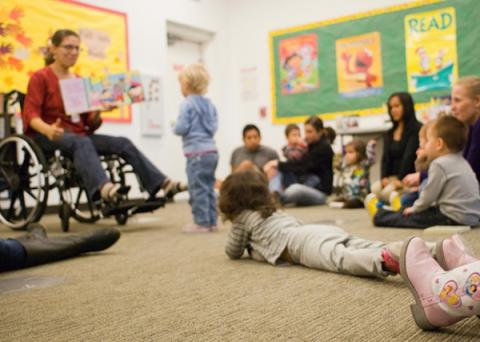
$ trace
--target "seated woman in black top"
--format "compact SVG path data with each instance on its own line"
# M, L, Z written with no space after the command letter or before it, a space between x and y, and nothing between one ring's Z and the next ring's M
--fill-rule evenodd
M267 163L264 169L267 175L274 177L270 180L270 187L271 191L277 192L280 198L283 203L292 203L299 206L318 205L325 203L328 195L332 193L333 177L333 168L332 163L334 154L330 144L324 132L323 121L319 118L315 116L311 116L304 122L305 139L308 144L308 150L303 159L280 162L278 160ZM282 191L280 179L290 174L295 174L295 183L288 185L284 191ZM277 169L280 172L271 172L271 168Z
M402 180L404 176L415 171L415 167L416 151L419 145L418 133L422 124L416 119L413 99L409 93L405 92L398 92L391 95L387 102L388 110L393 126L384 136L384 146L381 169L381 180L372 184L372 192L376 194L381 201L388 202L391 191L401 191L403 187Z

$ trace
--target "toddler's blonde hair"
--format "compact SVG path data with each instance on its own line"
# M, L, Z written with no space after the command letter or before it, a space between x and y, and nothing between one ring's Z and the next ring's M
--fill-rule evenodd
M207 91L208 86L210 77L207 71L203 65L196 63L187 66L180 72L179 76L182 82L185 82L191 92L195 94L204 95Z

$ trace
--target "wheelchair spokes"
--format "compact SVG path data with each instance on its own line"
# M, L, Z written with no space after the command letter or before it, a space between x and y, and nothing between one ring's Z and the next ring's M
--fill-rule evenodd
M46 165L42 152L34 145L28 137L18 136L13 135L5 139L0 142L0 221L13 229L24 229L28 223L37 221L42 215L46 205L48 193L48 181L45 173Z

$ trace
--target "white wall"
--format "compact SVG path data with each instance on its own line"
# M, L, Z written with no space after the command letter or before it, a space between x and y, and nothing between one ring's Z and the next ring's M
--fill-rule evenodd
M316 0L180 0L173 1L161 0L156 1L138 0L81 0L86 3L127 13L130 49L130 67L144 72L154 74L165 75L166 65L166 20L185 24L215 33L215 37L205 51L205 59L212 77L212 83L208 95L217 106L220 118L220 129L216 137L220 152L220 163L217 176L224 177L229 171L229 156L233 148L241 144L241 130L244 124L251 122L258 124L262 131L264 143L279 149L284 142L282 125L273 125L271 119L269 47L268 35L270 31L311 23L370 10L413 1L409 0L338 0L334 1ZM139 110L134 108L132 124L106 124L101 128L102 133L125 135L131 138L153 162L166 173L176 178L185 179L184 164L179 137L174 139L167 121L164 138L141 137L140 128ZM257 67L258 83L258 97L256 101L243 102L241 96L240 69ZM262 106L266 106L269 112L266 118L260 118L258 108ZM178 87L178 84L165 84L164 87Z

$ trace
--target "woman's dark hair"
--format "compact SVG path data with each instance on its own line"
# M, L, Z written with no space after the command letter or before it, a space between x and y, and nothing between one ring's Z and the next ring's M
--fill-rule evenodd
M276 207L272 196L268 187L268 181L265 175L259 171L249 170L235 172L228 176L222 184L219 197L219 209L224 219L232 221L245 210L259 211L262 217L266 218L276 211Z
M320 133L323 131L324 127L322 119L316 116L310 116L304 123L305 125L308 124L314 127L317 132Z
M325 127L324 132L324 134L329 141L330 144L333 144L336 138L336 131L331 127Z
M416 118L413 98L410 93L406 92L397 92L390 95L387 102L388 113L393 124L393 130L395 130L398 125L398 122L395 122L392 117L391 110L390 102L393 97L398 97L402 105L403 109L403 116L402 120L403 120L405 126L408 126L411 122L416 121Z
M256 125L252 124L248 124L243 128L242 135L244 139L245 137L247 132L251 130L256 130L259 136L261 136L260 130L259 129Z
M50 39L51 45L58 47L66 37L73 36L80 38L78 34L74 31L69 29L60 29L62 30L57 30L52 36ZM47 46L47 50L46 54L44 58L45 64L47 66L51 64L55 61L53 56L50 51L50 46Z

